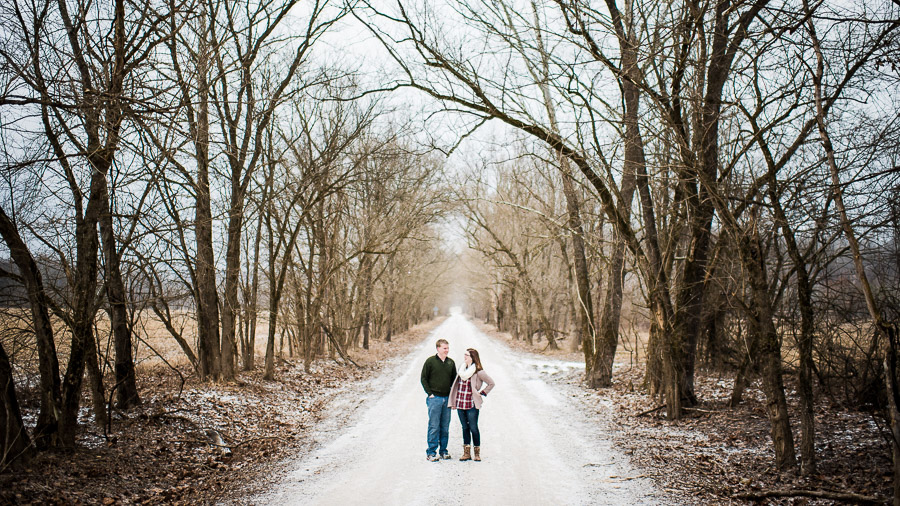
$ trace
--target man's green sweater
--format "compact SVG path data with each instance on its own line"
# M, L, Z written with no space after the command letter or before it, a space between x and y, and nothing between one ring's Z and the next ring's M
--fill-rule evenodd
M442 362L437 355L433 355L426 360L421 373L421 382L426 394L444 397L449 396L452 385L457 375L454 361L448 357Z

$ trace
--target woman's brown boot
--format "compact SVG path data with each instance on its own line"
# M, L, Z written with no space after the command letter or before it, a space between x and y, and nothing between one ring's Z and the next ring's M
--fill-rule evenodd
M480 446L475 446L474 449L474 461L481 461L480 454Z
M458 460L462 461L466 461L471 460L471 455L470 450L471 446L469 445L464 445L464 447L463 456Z

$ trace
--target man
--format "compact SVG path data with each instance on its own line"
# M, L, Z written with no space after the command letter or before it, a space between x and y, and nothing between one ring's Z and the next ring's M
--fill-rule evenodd
M448 450L449 428L451 412L448 402L449 394L457 373L454 361L448 357L449 351L449 342L444 339L439 339L436 343L436 355L430 357L425 361L421 375L421 383L427 395L426 403L429 417L426 456L427 460L434 462L443 459L451 459ZM441 452L438 458L438 448Z

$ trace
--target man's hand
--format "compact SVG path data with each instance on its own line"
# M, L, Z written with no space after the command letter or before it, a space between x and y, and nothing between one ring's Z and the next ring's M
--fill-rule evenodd
M435 395L431 394L427 397L429 398L433 398L434 396Z

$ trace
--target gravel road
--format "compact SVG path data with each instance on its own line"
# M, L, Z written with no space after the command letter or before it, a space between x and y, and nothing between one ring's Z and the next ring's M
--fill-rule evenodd
M252 504L309 504L313 505L382 504L400 505L543 504L674 504L615 448L603 429L608 422L601 414L585 413L578 389L546 381L555 372L584 367L578 363L549 360L512 350L478 330L468 319L459 314L450 317L405 357L396 357L380 376L367 381L358 391L344 391L330 403L328 416L316 433L317 448L301 459L287 464L285 473L267 493L247 499ZM425 458L427 420L425 398L419 379L423 361L434 352L434 343L439 337L450 341L450 357L459 364L467 347L478 348L485 368L498 385L485 400L479 421L482 437L482 462L458 462L462 447L460 424L454 410L450 433L450 451L454 459L428 463Z

